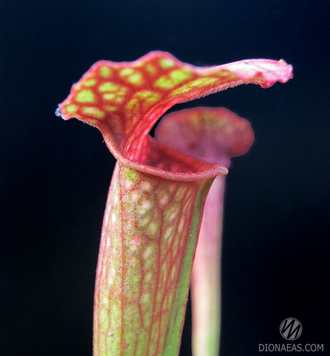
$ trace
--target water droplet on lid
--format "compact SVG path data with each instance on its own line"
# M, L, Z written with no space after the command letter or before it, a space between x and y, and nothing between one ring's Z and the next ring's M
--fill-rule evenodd
M62 118L62 114L60 108L58 107L55 112L55 115Z

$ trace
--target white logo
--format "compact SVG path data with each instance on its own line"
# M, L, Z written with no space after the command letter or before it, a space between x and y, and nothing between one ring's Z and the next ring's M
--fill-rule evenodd
M307 343L307 344L287 342L282 344L278 343L271 343L259 344L258 352L324 352L324 344L311 344ZM298 339L302 334L302 324L296 318L290 317L282 321L279 328L279 332L284 339L290 341L294 341Z
M296 340L301 336L302 332L302 325L297 319L290 317L282 321L279 328L280 333L283 338L287 340L292 341Z

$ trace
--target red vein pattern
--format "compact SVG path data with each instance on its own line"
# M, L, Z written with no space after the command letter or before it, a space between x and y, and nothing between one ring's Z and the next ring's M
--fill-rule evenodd
M102 132L106 145L118 160L112 180L105 212L96 280L94 318L94 355L149 356L163 355L168 356L178 354L188 292L190 275L205 198L215 176L227 173L227 169L220 164L204 162L182 154L165 146L151 138L148 134L154 123L173 105L244 83L255 83L267 88L277 81L284 82L291 78L292 68L283 61L257 60L248 60L216 67L200 68L182 63L168 53L152 52L136 61L120 63L101 61L95 64L72 88L70 95L59 107L57 114L66 120L73 117L95 126Z
M155 163L149 155L147 140L149 131L157 120L173 105L190 100L242 84L254 83L266 88L278 81L285 82L292 78L292 67L286 64L284 60L277 61L261 59L251 59L213 67L195 67L181 62L168 53L158 52L152 52L136 61L119 63L107 61L98 62L74 85L68 98L59 106L61 115L65 119L74 117L97 127L105 137L107 145L116 158L120 155L145 165L154 166Z
M119 355L119 350L126 355L162 355L169 329L171 313L174 320L181 309L176 304L175 296L180 278L184 256L188 248L190 235L193 231L191 219L197 199L204 201L206 194L205 188L202 197L198 197L198 192L210 184L205 180L193 182L167 181L126 167L118 163L112 182L105 215L101 243L96 286L95 312L95 355Z

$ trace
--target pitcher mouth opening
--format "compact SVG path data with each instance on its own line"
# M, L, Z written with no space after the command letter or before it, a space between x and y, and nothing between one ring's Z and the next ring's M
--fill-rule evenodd
M219 175L224 175L228 174L228 169L224 166L220 164L203 161L181 153L162 144L154 139L150 135L145 139L145 143L140 146L138 154L131 158L124 155L118 151L111 150L118 162L133 169L165 179L177 181L198 181L213 178Z

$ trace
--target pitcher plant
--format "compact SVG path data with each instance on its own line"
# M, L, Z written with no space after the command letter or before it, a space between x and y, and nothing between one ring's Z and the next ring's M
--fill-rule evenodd
M194 99L241 84L254 83L266 89L278 81L284 83L292 77L292 67L282 60L278 61L260 59L246 60L213 67L197 67L181 62L168 53L152 52L135 61L118 63L107 61L99 61L73 86L67 99L58 106L57 114L66 120L74 117L99 129L108 148L117 160L108 195L103 223L96 279L94 306L94 356L176 356L179 352L192 266L200 229L206 196L215 177L226 175L228 171L225 165L215 159L209 162L186 155L166 146L149 135L150 130L159 118L173 105ZM173 139L180 140L173 133Z

